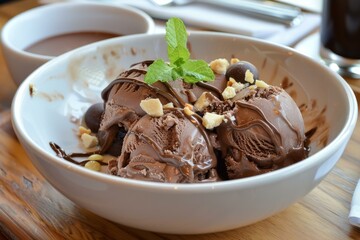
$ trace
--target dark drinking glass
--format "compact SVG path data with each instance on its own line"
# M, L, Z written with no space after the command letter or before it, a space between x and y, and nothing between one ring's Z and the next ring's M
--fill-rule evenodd
M360 78L360 0L324 0L323 3L322 22L321 27L321 41L320 54L322 58L329 67L346 77Z

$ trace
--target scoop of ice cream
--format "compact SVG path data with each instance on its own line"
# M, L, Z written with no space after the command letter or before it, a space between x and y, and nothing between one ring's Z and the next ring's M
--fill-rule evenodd
M101 130L110 126L114 125L114 122L122 125L128 129L135 119L146 114L145 113L140 106L140 101L149 98L159 98L162 103L165 104L173 100L168 93L157 87L146 84L143 80L146 73L148 62L143 62L133 66L128 70L121 73L118 78L109 84L102 92L102 97L105 103L105 110L100 129ZM125 113L130 114L137 116L129 122L123 122L126 120L120 112L127 112Z
M121 73L117 79L112 82L103 90L102 95L105 105L105 107L100 124L98 134L97 133L102 152L106 152L111 148L113 149L120 148L117 152L121 151L121 145L117 144L123 141L118 137L120 132L125 132L142 116L146 113L141 109L140 104L141 100L148 98L158 98L164 104L171 102L172 98L170 94L155 86L151 86L143 82L147 67L152 61L145 61L134 65L129 69Z
M118 159L118 164L116 169L112 166L111 172L122 177L134 179L160 182L183 183L202 182L215 181L219 180L216 170L217 160L205 129L201 125L194 117L184 114L182 110L178 109L165 110L163 117L153 117L146 115L137 121L128 132L124 140L122 153Z
M228 171L228 175L230 179L240 178L260 174L287 166L305 158L307 151L304 147L305 136L303 119L298 107L292 98L281 88L273 86L266 88L258 88L253 90L245 89L243 95L242 99L233 102L232 110L226 112L228 121L217 128L218 137L226 163Z
M221 96L221 91L226 85L225 75L217 75L216 80L211 83L193 84L184 83L181 79L167 83L159 82L149 85L144 82L144 78L148 67L153 61L144 61L133 65L127 70L121 73L118 78L109 84L102 92L102 97L105 103L105 107L102 115L98 133L98 137L102 152L106 152L113 145L120 128L127 130L140 118L145 114L140 105L141 100L149 98L158 98L162 104L172 103L176 107L182 107L187 103L196 101L205 90Z

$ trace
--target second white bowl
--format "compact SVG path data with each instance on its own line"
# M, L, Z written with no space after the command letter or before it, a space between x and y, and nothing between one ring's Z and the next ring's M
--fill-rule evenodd
M143 33L152 33L154 30L154 21L145 13L137 9L123 5L88 2L67 2L46 5L35 8L22 13L9 20L3 28L1 32L1 40L4 56L13 79L18 86L31 72L44 63L55 57L52 56L30 53L24 49L37 42L47 38L67 33L86 32L102 32L123 35L129 35Z

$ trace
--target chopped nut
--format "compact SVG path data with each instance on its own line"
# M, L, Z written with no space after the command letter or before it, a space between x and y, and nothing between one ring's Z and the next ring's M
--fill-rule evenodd
M210 103L207 97L208 92L203 92L196 102L195 102L194 106L198 111L202 111L207 107L211 104Z
M90 148L95 147L98 143L98 139L94 136L91 135L87 133L83 133L81 136L81 139L83 144L86 148Z
M223 98L226 100L226 99L230 99L234 97L236 94L235 88L230 86L227 86L222 93Z
M223 58L219 58L219 59L214 60L210 62L210 68L216 73L221 74L225 74L227 69L229 65L229 64L228 60Z
M191 115L196 114L187 106L184 107L184 112L185 114L190 116Z
M85 168L96 171L100 171L101 170L101 166L99 162L95 161L90 161L85 164Z
M245 75L245 81L251 83L249 84L253 84L255 80L254 77L253 73L249 70L246 70Z
M90 134L91 132L91 130L82 126L79 126L78 133L79 137L80 136L85 133Z
M174 108L174 106L172 102L170 102L168 103L164 105L163 104L163 109Z
M250 85L249 88L251 90L255 90L257 87L257 85Z
M231 57L230 64L234 64L240 61L238 58L232 58Z
M89 156L88 159L88 160L97 161L101 161L103 158L103 156L99 154L93 154Z
M188 103L185 103L185 107L187 107L191 110L193 110L194 107L192 107L194 106Z
M215 127L219 126L225 118L224 115L219 115L215 113L211 113L207 112L203 117L202 122L203 126L207 129L213 129Z
M239 83L237 82L232 85L232 87L236 90L234 91L238 92L242 89L245 88L245 84Z
M163 115L163 107L159 99L158 98L154 99L148 98L150 99L141 100L140 105L141 108L149 115L153 117L159 117Z
M227 86L232 86L235 82L236 84L236 80L234 78L230 77L228 83L227 81Z
M227 86L231 86L231 87L235 88L235 91L238 92L245 87L245 85L241 83L237 82L236 81L234 78L230 77L228 83L227 81Z
M268 88L269 86L267 83L262 80L256 80L255 84L256 84L257 87L264 88Z

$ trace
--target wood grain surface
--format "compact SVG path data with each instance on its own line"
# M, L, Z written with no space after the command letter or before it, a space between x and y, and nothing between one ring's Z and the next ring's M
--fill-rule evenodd
M12 81L1 53L0 58L0 79L1 83L0 92L0 239L172 239L202 239L206 240L217 239L244 239L248 240L257 239L360 239L360 229L352 226L348 223L348 216L353 192L360 175L360 126L358 122L354 133L341 159L333 170L315 189L302 199L282 212L265 220L249 226L225 232L201 235L173 235L154 233L135 229L116 224L95 215L77 206L52 187L38 172L34 167L14 134L11 124L10 104L16 88ZM33 0L24 0L0 5L0 22L1 26L11 17L38 4ZM359 100L360 94L360 80L348 80Z

